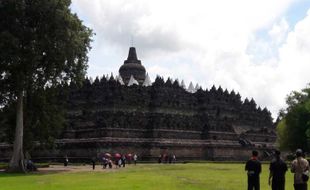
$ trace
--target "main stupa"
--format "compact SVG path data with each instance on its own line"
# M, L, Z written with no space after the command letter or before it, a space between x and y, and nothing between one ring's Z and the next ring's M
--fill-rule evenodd
M138 60L136 51L135 47L130 47L128 56L127 60L125 60L123 65L121 66L119 70L119 74L126 86L127 85L129 84L130 78L132 78L136 80L140 85L145 81L146 75L146 70L144 66L142 65L140 60Z

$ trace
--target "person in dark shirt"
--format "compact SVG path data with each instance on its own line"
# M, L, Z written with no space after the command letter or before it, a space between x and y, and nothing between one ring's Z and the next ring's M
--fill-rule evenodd
M67 167L69 162L67 155L66 155L64 159L64 166Z
M275 158L270 164L269 171L270 169L269 179L268 183L270 186L271 182L271 178L272 180L272 190L284 190L285 188L285 174L288 169L287 166L287 164L281 159L280 154L281 154L280 151L276 150L275 153Z
M124 154L121 158L122 166L125 167L126 163L126 158Z
M245 169L247 171L248 179L248 190L258 190L260 189L260 185L259 176L261 172L261 164L257 157L258 157L258 152L254 150L253 152L252 150L252 155L251 159L246 162Z
M96 157L92 157L91 161L93 170L95 170L96 161Z

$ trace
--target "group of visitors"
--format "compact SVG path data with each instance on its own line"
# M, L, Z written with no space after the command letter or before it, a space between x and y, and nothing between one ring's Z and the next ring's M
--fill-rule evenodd
M113 164L114 164L116 168L125 167L126 165L126 163L131 164L132 159L133 161L136 166L138 157L135 153L133 156L130 154L126 155L116 154L117 155L113 158L109 153L107 153L103 156L102 156L100 161L101 161L103 168L104 169L111 168L109 169L113 168ZM97 159L96 157L92 157L90 160L92 167L93 170L95 170ZM64 166L67 167L69 163L69 158L68 160L67 154L64 158ZM29 163L28 165L30 165Z
M119 158L116 158L115 161L115 165L120 168L123 167L125 167L126 163L126 159L125 155L123 155Z
M309 164L307 160L302 156L304 155L301 149L296 149L296 159L292 161L291 168L291 172L294 173L294 190L307 190L307 182L309 178L308 176L309 170ZM285 190L285 174L288 169L287 164L281 159L280 155L280 151L276 150L274 155L275 157L270 164L269 168L270 172L269 175L268 184L272 186L272 190ZM260 180L259 176L262 170L260 161L258 159L258 152L253 150L251 159L246 162L245 169L247 171L248 179L248 190L260 190Z
M127 162L128 163L130 164L133 158L133 160L135 165L136 165L138 157L135 153L132 157L131 154L129 156L117 154L118 156L113 158L108 154L107 154L101 158L103 169L110 168L112 168L114 164L116 168L117 168L125 167ZM95 157L91 160L94 171L96 163L96 158ZM108 155L110 156L107 156Z
M112 168L113 163L111 159L107 157L102 157L102 161L103 169L110 168Z
M160 154L162 155L159 155L158 159L158 163L171 163L169 164L173 163L176 163L176 155L174 154L170 155L164 154Z

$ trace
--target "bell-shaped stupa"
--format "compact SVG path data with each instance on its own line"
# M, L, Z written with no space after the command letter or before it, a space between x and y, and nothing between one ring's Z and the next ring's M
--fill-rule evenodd
M140 60L138 60L135 47L130 47L128 56L127 60L125 60L123 65L121 66L119 70L119 74L122 78L125 85L127 85L129 81L131 76L132 76L137 80L140 85L145 81L146 73L146 71Z

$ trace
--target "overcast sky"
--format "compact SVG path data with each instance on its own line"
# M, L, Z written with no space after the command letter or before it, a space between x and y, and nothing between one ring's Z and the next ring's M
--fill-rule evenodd
M112 73L118 74L118 69L127 57L132 38L139 58L153 80L158 75L175 79L184 80L187 85L191 82L196 83L209 90L213 85L237 91L241 94L242 98L253 98L259 106L268 108L276 118L279 109L285 107L285 97L293 90L299 90L305 87L310 81L310 0L189 0L73 0L72 11L77 13L87 26L91 27L96 34L90 54L88 76L94 77Z

